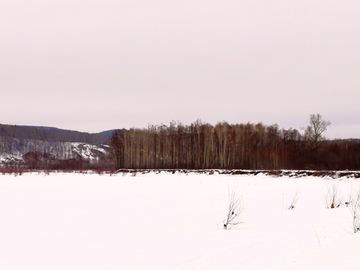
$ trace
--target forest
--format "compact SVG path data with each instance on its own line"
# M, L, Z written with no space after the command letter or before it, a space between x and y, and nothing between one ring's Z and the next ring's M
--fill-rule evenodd
M232 169L255 170L360 170L360 139L349 139L327 140L324 134L331 123L323 119L321 115L310 115L308 126L300 129L291 128L287 129L281 128L276 124L267 126L261 123L231 124L222 121L214 126L208 123L198 120L188 125L173 121L168 125L150 125L146 128L137 128L112 130L95 134L83 133L75 131L61 130L55 128L0 125L0 148L1 166L34 169L96 170L141 169ZM92 154L91 161L86 155Z
M293 169L322 170L360 170L360 141L355 139L339 140L326 140L324 134L331 122L323 120L322 116L318 114L310 116L309 126L300 130L294 129L282 129L276 124L268 126L261 124L231 124L223 122L213 125L198 120L188 125L184 125L179 122L172 121L169 125L162 125L158 126L150 125L146 128L141 129L135 128L117 130L110 139L110 155L115 169L125 168L134 169L236 169L263 170Z

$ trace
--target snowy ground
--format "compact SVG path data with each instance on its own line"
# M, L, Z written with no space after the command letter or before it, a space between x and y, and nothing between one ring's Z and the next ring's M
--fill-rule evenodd
M329 189L334 184L332 179L311 177L295 178L285 177L212 175L163 173L159 174L115 175L77 174L25 174L21 176L0 175L0 269L37 269L173 269L321 269L332 270L360 269L360 233L354 234L350 208L343 205L335 209L325 209L325 199ZM242 194L243 209L240 216L241 223L230 230L223 230L223 221L226 215L228 194L234 187ZM337 179L336 184L342 204L354 198L355 191L359 191L360 180L350 179ZM287 210L295 195L299 198L293 210Z

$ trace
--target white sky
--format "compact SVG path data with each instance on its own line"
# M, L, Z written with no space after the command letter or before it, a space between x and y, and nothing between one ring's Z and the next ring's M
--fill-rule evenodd
M304 0L300 1L278 0L271 1L265 0L190 0L175 1L163 0L113 0L0 0L0 124L55 126L61 128L90 132L98 132L114 128L145 127L149 124L168 124L172 119L187 124L199 119L214 124L224 120L230 123L262 122L267 125L276 123L282 128L299 128L307 126L310 114L320 113L324 119L333 122L325 135L330 138L360 137L360 0Z

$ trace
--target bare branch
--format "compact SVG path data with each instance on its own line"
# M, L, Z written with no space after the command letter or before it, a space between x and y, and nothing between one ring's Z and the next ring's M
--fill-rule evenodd
M231 192L228 184L228 195L229 199L227 213L226 217L224 220L224 224L223 226L225 230L229 230L230 229L234 226L239 224L240 223L239 218L241 213L243 209L243 202L242 197L238 189L238 185L237 184L232 187Z
M340 191L338 185L339 184L335 181L333 181L331 185L328 188L328 190L325 199L325 204L326 208L331 208L331 209L340 207Z
M327 130L327 128L332 124L328 121L323 120L321 115L320 114L314 115L314 114L310 116L310 124L305 130L305 137L307 138L314 143L314 148L317 148L320 141L324 139L325 138L321 135Z

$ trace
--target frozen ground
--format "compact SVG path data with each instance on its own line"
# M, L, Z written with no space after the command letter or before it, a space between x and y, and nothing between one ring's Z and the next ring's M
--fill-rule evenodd
M343 205L335 209L325 209L325 200L328 190L333 184L333 180L313 177L293 178L288 177L244 176L181 174L164 173L158 174L131 175L59 174L44 175L36 173L19 176L0 175L0 269L37 269L117 269L302 269L351 270L360 269L360 233L354 234L350 208ZM235 186L242 196L243 207L240 217L241 223L230 230L222 230L228 202L228 193ZM342 204L354 198L355 191L359 190L360 180L340 179L336 183ZM296 195L299 199L293 210L286 210Z

